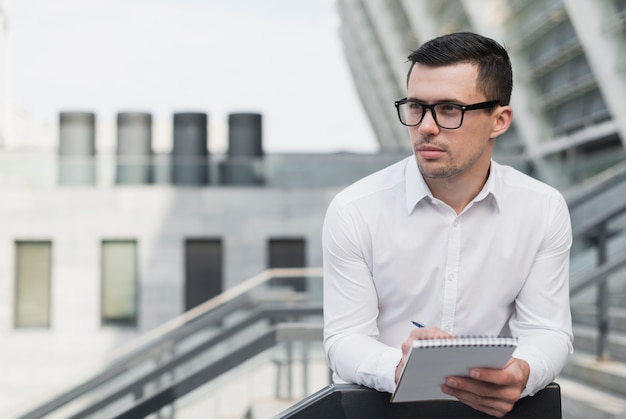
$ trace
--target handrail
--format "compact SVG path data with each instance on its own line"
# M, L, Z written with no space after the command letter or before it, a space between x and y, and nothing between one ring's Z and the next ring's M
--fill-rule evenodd
M264 271L254 276L249 279L226 290L220 294L212 298L184 313L166 322L134 340L129 345L122 349L121 353L113 354L113 358L122 358L129 356L138 351L142 351L146 346L153 346L156 342L160 342L166 339L166 336L176 332L180 327L193 321L201 317L211 310L217 309L222 305L230 301L243 297L250 291L273 278L284 277L297 277L322 276L322 268L272 268Z
M570 297L578 294L583 290L593 286L597 287L596 307L597 317L597 342L596 355L599 360L610 358L608 351L609 319L608 309L609 303L608 276L616 270L626 266L625 253L612 259L608 256L608 244L609 238L613 233L608 230L608 223L626 211L626 201L604 213L594 215L583 222L573 226L574 239L581 239L591 240L597 249L597 266L570 289Z
M620 269L626 267L626 250L619 255L596 267L584 275L580 281L570 289L570 297L573 296L594 285L598 287L596 305L597 315L597 342L596 355L599 360L609 359L610 355L608 351L609 317L608 313L609 299L608 281L609 275Z
M601 210L591 214L581 221L573 223L572 230L574 241L583 240L590 242L597 250L597 256L596 267L584 274L570 289L570 297L575 296L591 286L597 286L596 310L597 314L597 345L596 354L598 359L605 359L609 357L608 350L609 318L608 311L609 301L608 278L611 273L626 266L626 251L609 259L608 244L610 237L616 233L609 230L608 225L611 221L626 213L626 200L610 207L602 205ZM584 204L590 202L594 199L602 199L602 195L614 188L626 182L626 162L622 162L605 171L588 181L564 193L569 208L572 213Z
M603 203L581 221L574 222L572 226L572 234L575 242L580 241L585 241L593 246L597 251L596 267L582 275L577 282L570 290L570 298L593 286L597 287L596 310L596 327L598 332L596 354L599 359L609 358L608 349L609 319L608 309L609 303L609 294L608 283L609 275L626 266L626 253L609 256L609 239L620 231L609 231L609 223L626 212L626 201L618 202L608 208L603 201L597 201ZM592 203L596 200L604 200L603 195L616 188L626 183L626 162L621 162L586 181L563 192L574 220L576 211L588 203Z
M583 237L588 235L591 233L596 233L597 228L602 226L611 220L626 212L626 200L617 207L608 211L607 213L597 214L591 216L585 220L572 226L573 234L574 237Z
M122 355L118 355L116 359L101 372L90 379L49 401L21 417L21 419L35 419L54 411L75 399L82 396L95 389L117 376L146 360L153 357L157 347L169 345L170 341L175 341L182 337L179 329L164 328L163 334L155 333L150 344L144 341L144 345L134 345L134 341L126 350L121 351ZM232 300L229 308L217 307L207 310L205 321L199 322L196 328L205 324L209 324L244 306L246 301L242 296L238 296Z
M607 280L607 276L621 268L626 266L626 251L620 255L610 260L605 264L595 267L589 272L585 273L579 283L570 288L570 296L574 296L591 286L597 284L598 282Z
M132 419L146 416L154 413L204 384L209 380L218 376L252 357L257 354L271 348L281 342L298 340L303 341L317 341L322 339L322 325L291 323L282 323L276 325L265 333L241 347L234 350L222 358L176 383L168 385L156 393L150 396L137 401L129 408L115 416L115 419ZM75 416L70 419L83 418L82 411L80 416Z
M115 392L100 400L75 415L71 416L71 419L77 419L87 417L112 404L129 394L143 394L144 386L198 356L221 340L218 336L190 351L161 365L156 369L145 374L131 383L119 388ZM215 378L235 366L240 364L255 355L275 345L277 341L286 341L290 336L288 332L286 337L284 329L295 327L290 324L280 323L275 326L253 341L240 348L235 348L229 355L225 356L202 368L201 380L190 390ZM313 307L298 307L290 309L281 308L265 309L254 313L244 320L249 325L267 318L289 314L295 316L301 316L309 314L321 314L321 306ZM315 336L316 340L321 340L321 324L298 324L298 333L293 335L300 340L311 340L309 336ZM155 405L148 397L135 404L146 402L151 406ZM228 337L236 333L230 331L220 338ZM167 398L161 407L168 404L172 401ZM263 346L262 342L267 342L269 346ZM178 397L184 395L176 391ZM302 334L302 330L310 332ZM186 383L185 379L180 383ZM311 334L312 329L315 333Z
M568 204L570 211L597 195L626 180L626 161L613 166L590 179L563 192L563 194Z
M172 344L202 329L211 324L217 324L227 315L243 308L253 305L251 292L271 279L279 277L312 277L321 276L321 268L277 268L264 271L233 287L221 294L178 316L138 338L113 356L115 360L102 371L91 379L65 392L22 416L21 419L31 419L40 418L59 409L74 400L89 393L110 380L124 373L144 361L153 358L159 353L168 350ZM281 302L287 303L295 301L297 293L280 294ZM294 309L303 311L312 310L305 304L300 304ZM321 306L311 309L316 313L321 313ZM278 313L279 308L274 307L274 314ZM290 311L294 306L283 308Z

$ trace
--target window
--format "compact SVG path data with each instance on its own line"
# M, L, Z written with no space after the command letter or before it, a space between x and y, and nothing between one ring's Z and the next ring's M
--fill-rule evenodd
M278 238L269 240L269 250L268 261L269 268L301 268L306 266L305 255L305 240L294 238ZM273 278L269 284L273 286L289 286L298 291L306 291L306 278Z
M610 118L608 110L599 90L594 89L561 104L548 112L548 119L554 131L554 135L561 135L573 132L584 128L588 126L602 122Z
M137 326L138 289L137 246L136 241L130 240L112 240L102 242L102 249L101 320L103 325L122 326Z
M222 244L220 239L188 239L185 243L185 309L186 311L216 296L222 292Z
M579 44L576 32L574 28L569 20L563 20L551 29L539 39L536 40L528 50L528 57L531 68L538 69L558 60L564 53L579 47ZM563 6L557 6L560 8Z
M556 95L571 94L572 90L585 83L590 83L593 79L592 71L584 55L580 55L565 62L542 76L538 80L540 90L541 94L544 99Z
M49 327L51 306L50 298L51 294L51 241L18 241L15 248L16 252L16 288L15 327Z

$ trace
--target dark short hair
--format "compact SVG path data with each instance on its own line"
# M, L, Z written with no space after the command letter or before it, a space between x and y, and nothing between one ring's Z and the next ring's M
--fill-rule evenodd
M470 32L459 32L438 37L426 42L408 56L411 66L408 73L407 82L415 63L435 67L466 63L478 65L477 87L485 96L487 100L499 100L502 105L509 105L512 88L512 67L507 51L502 45L492 39Z

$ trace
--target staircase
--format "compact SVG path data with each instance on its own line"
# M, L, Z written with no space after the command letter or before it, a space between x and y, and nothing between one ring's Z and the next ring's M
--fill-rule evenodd
M254 418L283 410L286 406L267 403L269 401L294 403L317 389L310 386L326 385L328 374L320 344L322 336L321 268L283 268L264 271L149 332L122 349L114 361L92 378L59 394L44 404L25 408L19 419L62 418L66 419L93 418L141 418L149 416L185 418L206 417L230 419L247 417ZM296 291L290 287L271 285L272 279L302 279L306 285L306 291Z
M620 286L612 290L611 306L609 311L610 331L608 338L608 349L609 357L600 360L597 354L597 333L595 309L587 304L573 305L574 333L575 337L574 342L575 352L570 361L556 381L561 385L564 418L583 418L587 419L598 418L626 418L626 289Z
M574 232L574 245L572 251L571 266L572 276L571 280L572 308L575 353L556 381L561 387L563 419L626 419L626 222L624 218L626 203L626 170L622 167L616 167L613 173L609 173L594 185L581 185L583 191L576 197L576 192L568 199ZM599 332L603 323L607 331L606 338L602 339Z

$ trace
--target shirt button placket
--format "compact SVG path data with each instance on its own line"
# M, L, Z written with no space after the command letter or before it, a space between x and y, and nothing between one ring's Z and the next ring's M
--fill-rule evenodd
M460 259L460 220L457 216L452 222L449 234L446 264L446 280L444 288L444 297L443 316L442 320L443 330L450 334L453 330L454 326L458 287L458 274Z

